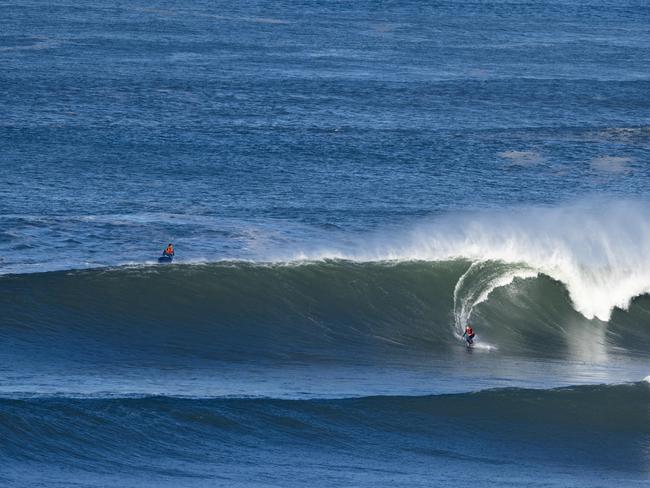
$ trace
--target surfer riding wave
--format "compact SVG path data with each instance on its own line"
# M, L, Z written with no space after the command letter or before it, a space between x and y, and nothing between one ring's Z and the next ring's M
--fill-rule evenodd
M466 340L468 346L473 344L473 339L474 341L475 334L472 327L468 324L462 337Z

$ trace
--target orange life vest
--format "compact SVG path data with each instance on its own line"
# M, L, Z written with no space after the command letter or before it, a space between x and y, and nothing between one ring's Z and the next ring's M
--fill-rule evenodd
M473 329L471 327L467 327L466 329L466 333L469 337L470 336L474 334L473 332Z
M174 252L173 246L168 246L165 251L165 254L171 255L175 253Z

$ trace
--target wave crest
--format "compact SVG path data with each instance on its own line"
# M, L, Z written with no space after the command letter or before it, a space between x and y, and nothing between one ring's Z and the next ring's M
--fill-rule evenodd
M506 283L514 265L548 276L565 284L575 309L587 318L608 321L615 308L626 309L634 297L650 292L650 205L636 201L597 201L579 203L558 207L536 207L454 213L393 233L388 237L381 235L345 249L320 249L293 254L292 258L305 259L339 258L360 261L408 260L439 261L462 259L472 262L503 262L509 267L502 279Z

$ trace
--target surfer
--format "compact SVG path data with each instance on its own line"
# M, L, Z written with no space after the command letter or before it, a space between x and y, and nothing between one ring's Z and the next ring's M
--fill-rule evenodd
M468 323L465 330L465 331L462 337L466 340L468 345L472 345L475 335L472 328Z
M172 243L169 243L165 250L163 252L163 257L167 257L172 258L174 255L174 247Z

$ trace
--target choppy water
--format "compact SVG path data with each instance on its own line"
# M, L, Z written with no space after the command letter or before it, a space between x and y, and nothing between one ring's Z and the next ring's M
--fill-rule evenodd
M649 384L650 206L646 194L650 181L650 6L640 1L320 2L183 2L126 3L11 1L0 3L0 481L5 486L335 486L632 486L650 481ZM154 261L169 240L177 245L175 265L160 267ZM478 332L476 347L468 352L458 336L469 320Z

